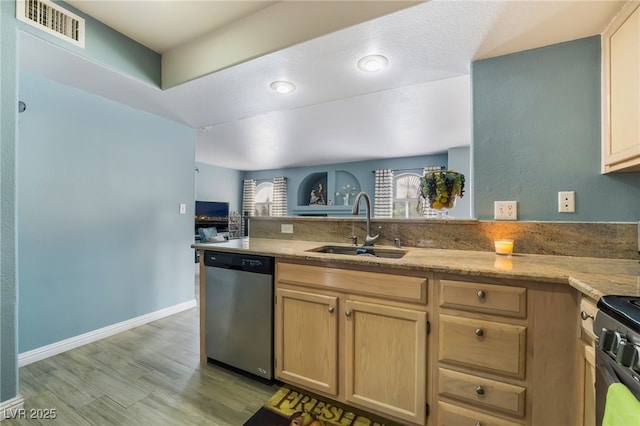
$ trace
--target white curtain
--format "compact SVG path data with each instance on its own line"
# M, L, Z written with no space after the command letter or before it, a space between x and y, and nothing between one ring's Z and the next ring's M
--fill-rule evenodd
M430 218L434 218L439 216L437 209L430 208L428 204L424 198L422 198L422 194L420 194L421 198L420 197L420 202L422 207L422 211L423 217ZM444 170L446 168L443 166L426 166L423 171L423 178L427 172L431 172Z
M256 179L245 179L243 182L243 191L242 210L242 214L243 218L246 216L254 216L255 212ZM242 224L241 229L243 236L247 234L245 227L246 227L246 220L242 220Z
M272 216L287 216L287 177L280 177L275 177L273 180L273 195L272 212Z
M375 177L374 190L374 201L373 216L381 218L391 218L393 214L393 171L389 169L374 170Z

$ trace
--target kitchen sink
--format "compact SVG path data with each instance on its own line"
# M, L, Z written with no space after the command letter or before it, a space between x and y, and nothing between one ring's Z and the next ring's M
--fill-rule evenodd
M368 256L384 258L402 258L407 252L407 250L387 248L380 248L372 246L339 246L328 245L306 250L309 252L336 254L358 256Z

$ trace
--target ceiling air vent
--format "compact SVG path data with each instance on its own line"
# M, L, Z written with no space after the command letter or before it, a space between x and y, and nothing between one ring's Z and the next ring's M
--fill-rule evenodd
M20 20L51 34L63 39L77 46L84 48L85 24L85 20L54 3L48 0L16 0L16 17Z

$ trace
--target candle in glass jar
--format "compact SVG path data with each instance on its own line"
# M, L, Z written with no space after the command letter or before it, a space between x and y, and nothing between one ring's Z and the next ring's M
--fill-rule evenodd
M512 254L513 250L513 245L514 241L511 239L502 239L498 240L494 240L495 252L495 253L500 254L509 255L507 254Z

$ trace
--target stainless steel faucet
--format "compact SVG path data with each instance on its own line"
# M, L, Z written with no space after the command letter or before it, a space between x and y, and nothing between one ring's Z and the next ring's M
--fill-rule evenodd
M370 197L364 192L359 192L355 198L354 205L352 211L352 215L358 215L359 211L360 199L364 198L366 206L366 234L365 239L364 246L372 246L379 239L380 235L379 233L374 236L371 236L371 204ZM382 229L378 226L378 230Z

